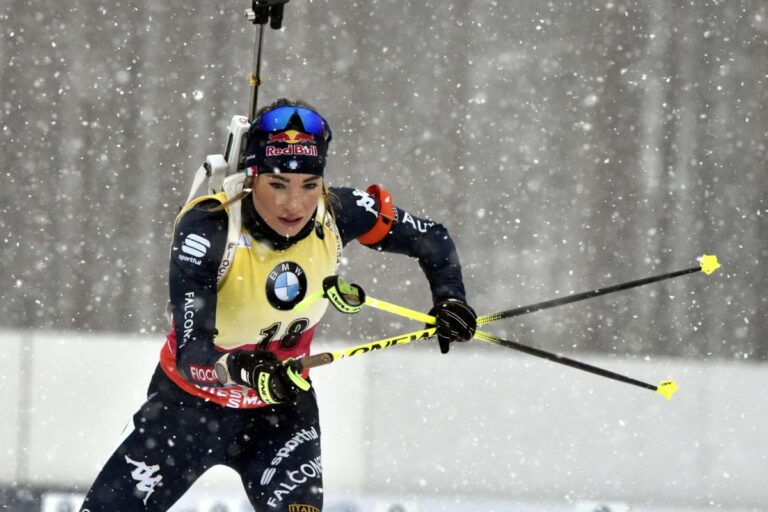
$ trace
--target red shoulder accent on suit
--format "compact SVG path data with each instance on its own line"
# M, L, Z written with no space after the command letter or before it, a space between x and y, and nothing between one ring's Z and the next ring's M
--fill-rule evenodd
M382 187L378 185L371 185L366 191L378 200L379 206L378 218L375 225L371 230L357 238L359 242L365 245L374 245L382 241L389 233L395 218L394 208L392 203L391 194Z

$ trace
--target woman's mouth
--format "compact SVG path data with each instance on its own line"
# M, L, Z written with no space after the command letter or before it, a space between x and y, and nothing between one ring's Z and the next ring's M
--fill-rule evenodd
M302 219L302 217L282 217L282 216L277 219L282 223L288 226L294 226L300 223Z

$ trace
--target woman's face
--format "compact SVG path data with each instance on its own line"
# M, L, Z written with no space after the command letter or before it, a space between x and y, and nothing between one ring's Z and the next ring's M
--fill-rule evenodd
M322 177L309 174L270 174L257 175L254 181L252 192L252 196L256 210L269 227L279 234L288 237L295 236L306 224L310 219L316 208L322 192Z

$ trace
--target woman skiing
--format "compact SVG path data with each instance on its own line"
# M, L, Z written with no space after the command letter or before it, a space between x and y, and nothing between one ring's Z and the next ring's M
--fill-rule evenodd
M416 217L392 205L389 195L377 185L364 192L351 188L328 188L324 180L327 150L333 134L326 120L304 102L281 99L260 110L250 128L244 173L226 179L222 193L193 199L178 215L173 236L169 277L172 324L148 390L148 398L124 432L123 441L104 466L85 498L82 511L167 510L211 466L223 464L237 471L252 505L258 510L291 511L321 511L323 502L319 420L316 399L307 374L295 371L289 360L309 355L312 337L328 302L318 300L297 314L293 308L307 296L332 286L345 293L362 291L334 276L343 246L354 240L372 248L417 257L431 288L440 351L447 354L450 342L470 339L475 332L476 314L467 303L455 246L442 225Z

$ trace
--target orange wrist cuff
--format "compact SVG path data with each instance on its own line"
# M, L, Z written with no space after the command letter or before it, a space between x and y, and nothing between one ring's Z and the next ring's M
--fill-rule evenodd
M360 243L366 245L374 245L380 242L387 236L390 231L395 219L395 214L390 193L378 185L371 185L366 191L378 200L379 206L378 218L375 224L371 230L357 238Z

